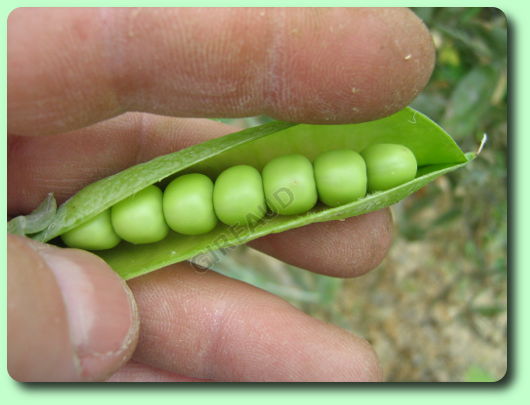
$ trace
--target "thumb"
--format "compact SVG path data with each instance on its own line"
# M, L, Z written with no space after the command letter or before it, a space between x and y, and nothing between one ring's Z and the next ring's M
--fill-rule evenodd
M103 380L121 366L132 354L138 338L138 314L132 294L126 284L98 256L79 250L58 248L13 235L8 235L8 372L17 381L82 381Z

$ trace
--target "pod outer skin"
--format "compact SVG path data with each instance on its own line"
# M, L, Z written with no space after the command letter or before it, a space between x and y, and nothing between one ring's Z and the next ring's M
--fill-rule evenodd
M335 150L323 153L316 158L313 164L318 194L321 201L326 205L331 207L335 207L352 202L360 198L365 196L367 189L367 183L366 166L363 158L354 150Z
M153 243L161 240L165 238L169 230L164 218L162 208L162 201L163 193L158 187L151 185L137 193L114 205L111 209L111 213L112 225L117 234L123 239L134 244L140 244Z
M286 155L275 158L265 165L262 172L263 185L267 204L272 211L281 215L295 215L304 213L313 208L316 203L318 198L312 165L308 158L302 155L293 154L291 155Z
M368 189L370 192L387 190L412 180L416 177L417 169L417 161L412 151L403 145L397 144L384 144L375 144L363 150L361 154L365 161L367 169L368 185Z
M103 250L110 249L118 245L121 240L112 227L110 209L107 209L83 224L61 235L61 238L66 245L70 247L79 248L89 250Z
M163 210L166 221L170 228L176 232L186 235L197 235L207 233L214 229L218 222L213 205L213 190L214 186L212 180L204 174L187 174L174 179L165 190L163 198Z
M230 226L241 225L249 225L255 223L265 216L266 210L262 179L258 170L251 166L247 165L237 165L224 170L218 177L215 182L213 194L213 200L215 212L220 221Z

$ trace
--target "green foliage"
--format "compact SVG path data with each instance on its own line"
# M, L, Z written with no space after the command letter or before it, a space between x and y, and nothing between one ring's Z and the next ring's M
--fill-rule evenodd
M470 331L476 336L476 340L490 346L490 352L506 352L505 331L503 345L492 339L493 329L504 323L506 315L507 238L508 232L507 223L508 127L507 28L506 17L496 8L432 8L414 10L425 21L433 36L437 51L437 62L430 83L411 105L428 115L454 136L463 149L467 150L478 144L485 132L489 138L480 156L466 169L453 173L425 188L422 193L406 201L396 217L403 236L409 240L424 240L445 244L444 253L436 259L439 267L446 267L456 274L461 297L461 329ZM483 368L476 366L470 357L470 365L463 377L463 381L494 381L502 364L483 364ZM464 262L474 263L467 273L462 271ZM444 289L449 297L454 287L448 286ZM445 254L450 251L458 252L458 256Z
M457 212L472 230L485 228L481 235L486 238L494 234L506 238L506 222L507 210L506 197L507 161L507 36L506 19L498 9L468 8L422 8L414 10L425 22L431 31L437 48L437 63L429 85L411 105L428 115L454 136L465 151L476 148L485 132L488 136L488 141L481 155L468 170L449 175L449 188L455 199L454 203L433 222L438 225L448 224L447 219L454 219ZM417 205L424 203L412 201L406 221L420 209ZM438 195L440 191L435 183L427 190L430 195ZM433 226L430 221L421 232L426 232Z
M465 374L464 382L494 382L497 380L493 377L487 371L480 367L475 365L471 365L468 369Z

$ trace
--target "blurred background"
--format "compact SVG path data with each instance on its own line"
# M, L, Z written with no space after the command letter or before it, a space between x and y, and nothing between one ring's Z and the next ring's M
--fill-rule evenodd
M479 158L467 167L440 178L392 208L395 222L395 238L389 254L382 264L368 275L355 279L343 280L315 274L285 264L244 246L233 249L213 269L279 295L310 315L342 327L366 338L374 347L384 368L386 381L496 381L504 376L507 365L507 26L506 17L496 8L413 8L430 30L437 52L437 63L429 84L411 105L440 124L466 152L476 150L485 132L489 139ZM269 117L253 117L242 120L222 120L244 127L255 126L268 121Z

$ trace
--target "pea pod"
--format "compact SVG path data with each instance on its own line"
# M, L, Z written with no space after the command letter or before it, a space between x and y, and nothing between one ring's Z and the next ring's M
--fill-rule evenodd
M371 145L384 143L404 145L413 152L418 164L417 176L412 180L384 191L373 192L353 202L331 208L319 204L307 212L297 215L268 215L255 223L238 226L228 226L219 222L211 232L199 235L183 235L170 231L163 240L151 244L135 245L123 241L112 249L97 252L124 280L136 277L170 264L199 257L210 251L244 243L263 236L318 222L343 219L373 211L392 205L419 189L439 176L463 166L475 157L475 153L464 154L449 135L440 127L424 115L410 108L406 108L388 117L366 123L339 125L315 125L288 123L276 121L235 133L156 158L148 162L137 165L87 186L60 206L54 215L41 215L42 221L47 221L33 228L41 231L26 235L42 242L50 241L88 221L123 200L154 184L165 186L176 177L185 174L200 173L214 179L225 169L239 165L250 165L261 171L270 160L279 156L290 154L300 154L312 161L324 152L340 149L350 149L360 153ZM13 226L7 229L13 233ZM18 228L17 233L25 233Z

